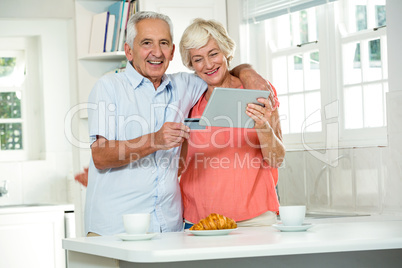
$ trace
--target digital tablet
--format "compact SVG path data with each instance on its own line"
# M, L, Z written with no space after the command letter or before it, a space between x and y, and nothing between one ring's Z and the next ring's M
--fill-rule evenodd
M248 103L263 105L256 100L259 98L268 98L270 91L246 89L230 88L215 88L213 91L199 122L199 125L204 126L229 127L236 128L254 128L254 120L246 114L246 108Z

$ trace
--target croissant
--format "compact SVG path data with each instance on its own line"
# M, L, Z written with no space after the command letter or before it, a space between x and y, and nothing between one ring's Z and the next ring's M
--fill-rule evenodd
M198 223L193 225L190 229L191 230L210 230L229 229L233 229L237 228L237 226L236 222L232 219L219 214L213 213L211 214L205 218L200 220Z

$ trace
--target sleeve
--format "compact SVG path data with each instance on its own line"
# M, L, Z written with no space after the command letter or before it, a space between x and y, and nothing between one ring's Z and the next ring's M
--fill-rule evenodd
M186 94L188 95L192 102L191 107L195 105L198 101L207 88L208 87L205 81L204 81L199 77L192 73L181 72L183 73L177 73L173 75L179 76L184 83L186 83Z
M194 90L191 92L192 96L191 96L193 101L192 106L194 106L198 101L205 91L207 90L208 86L206 82L196 75L195 74L191 74L190 79L190 83L194 83L194 87L193 85Z
M274 100L273 107L272 109L274 110L278 108L280 104L277 96L277 92L274 86L267 80L267 81L271 87L274 94L273 99Z
M115 123L116 99L113 93L113 85L109 79L103 77L96 83L89 96L88 101L88 122L90 141L92 142L96 140L96 136L102 136L109 140L116 140L116 127Z

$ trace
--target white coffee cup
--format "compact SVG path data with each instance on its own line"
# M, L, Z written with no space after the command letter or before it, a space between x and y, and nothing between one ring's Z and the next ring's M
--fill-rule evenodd
M151 218L149 213L140 213L138 214L127 214L123 215L123 222L125 230L127 234L143 234L147 233L148 230L150 225L150 218Z
M279 212L280 218L284 226L300 226L302 225L305 218L306 208L306 206L280 206L279 208Z

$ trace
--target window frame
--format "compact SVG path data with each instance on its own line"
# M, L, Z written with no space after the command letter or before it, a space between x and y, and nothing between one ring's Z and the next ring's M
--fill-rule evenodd
M324 108L326 103L332 108L334 106L330 104L335 103L337 94L332 93L337 90L336 85L329 83L330 80L334 81L336 74L330 64L330 62L334 62L335 58L333 55L321 52L324 50L336 49L332 41L323 42L318 39L318 43L312 42L299 47L295 44L286 48L276 49L272 42L268 42L270 52L267 61L269 73L268 77L273 77L272 72L273 68L275 68L272 63L275 57L297 54L302 54L311 51L318 51L320 56L320 89L319 89L321 100L321 108L320 112L321 116L321 132L291 133L283 134L283 139L285 143L287 150L300 150L323 149L331 146L335 142L330 140L333 136L328 137L326 125L328 123L325 119L325 113ZM334 17L333 7L326 7L323 5L315 6L317 14L317 23L324 24L322 23L329 24L328 20L321 21L328 16L330 17ZM319 37L335 36L335 32L334 27L327 27L319 27L319 32L317 33ZM332 116L328 122L334 122ZM302 93L309 93L309 91L302 91ZM280 106L279 111L282 116L281 107ZM275 82L273 79L272 83L275 87Z
M307 46L299 47L295 46L283 49L279 49L276 51L272 51L271 58L272 62L276 57L287 56L291 56L295 54L300 54L309 53L310 51L314 51L319 50L319 43L315 44L311 44ZM317 132L313 132L305 133L304 138L310 140L309 145L315 146L322 147L324 142L324 138L322 133L325 131L321 122L321 131ZM283 135L284 140L287 145L290 145L296 149L301 148L300 145L302 137L301 133L288 133ZM321 86L319 90L306 91L294 92L288 92L287 96L298 94L302 94L305 96L306 93L314 92L319 91L321 99L322 104L327 98L326 94L322 90L322 85L320 80ZM280 106L279 110L281 117L281 122L284 118L282 110ZM275 81L272 81L272 82L275 87ZM281 94L278 93L278 97L280 98ZM321 53L320 55L320 62L321 60ZM275 69L275 66L271 67ZM286 112L289 114L289 111ZM283 122L282 127L283 129ZM304 107L305 110L305 104Z
M17 118L0 118L0 123L21 123L22 137L22 144L23 148L19 150L0 150L0 162L19 161L28 160L29 152L28 145L29 147L28 141L29 131L27 125L27 109L26 86L28 82L25 74L21 81L20 85L9 86L4 86L0 85L0 92L21 92L21 118L15 119ZM0 49L0 56L4 56L17 55L23 57L22 64L21 68L28 69L27 50L27 46L23 40L23 38L0 38L1 42Z
M345 124L345 112L344 101L340 102L341 120L342 124L340 124L340 143L343 147L366 146L388 146L387 129L386 98L384 90L383 90L383 96L384 114L385 126L379 127L366 127L355 129L346 129ZM387 64L383 62L387 58L386 47L383 42L383 38L387 39L386 32L386 27L381 27L375 30L372 28L351 33L347 33L345 29L350 28L343 24L339 24L337 31L339 40L338 49L342 51L342 46L345 44L353 42L359 42L367 40L381 39L381 60L383 68L387 68ZM340 70L338 81L339 85L338 94L342 100L344 100L344 91L343 72ZM384 79L367 82L362 81L360 85L368 85L377 82L388 83L388 77ZM339 68L342 68L343 64L342 58L343 54L342 52L338 55ZM350 1L345 1L345 5L350 5ZM373 26L368 23L368 27Z

